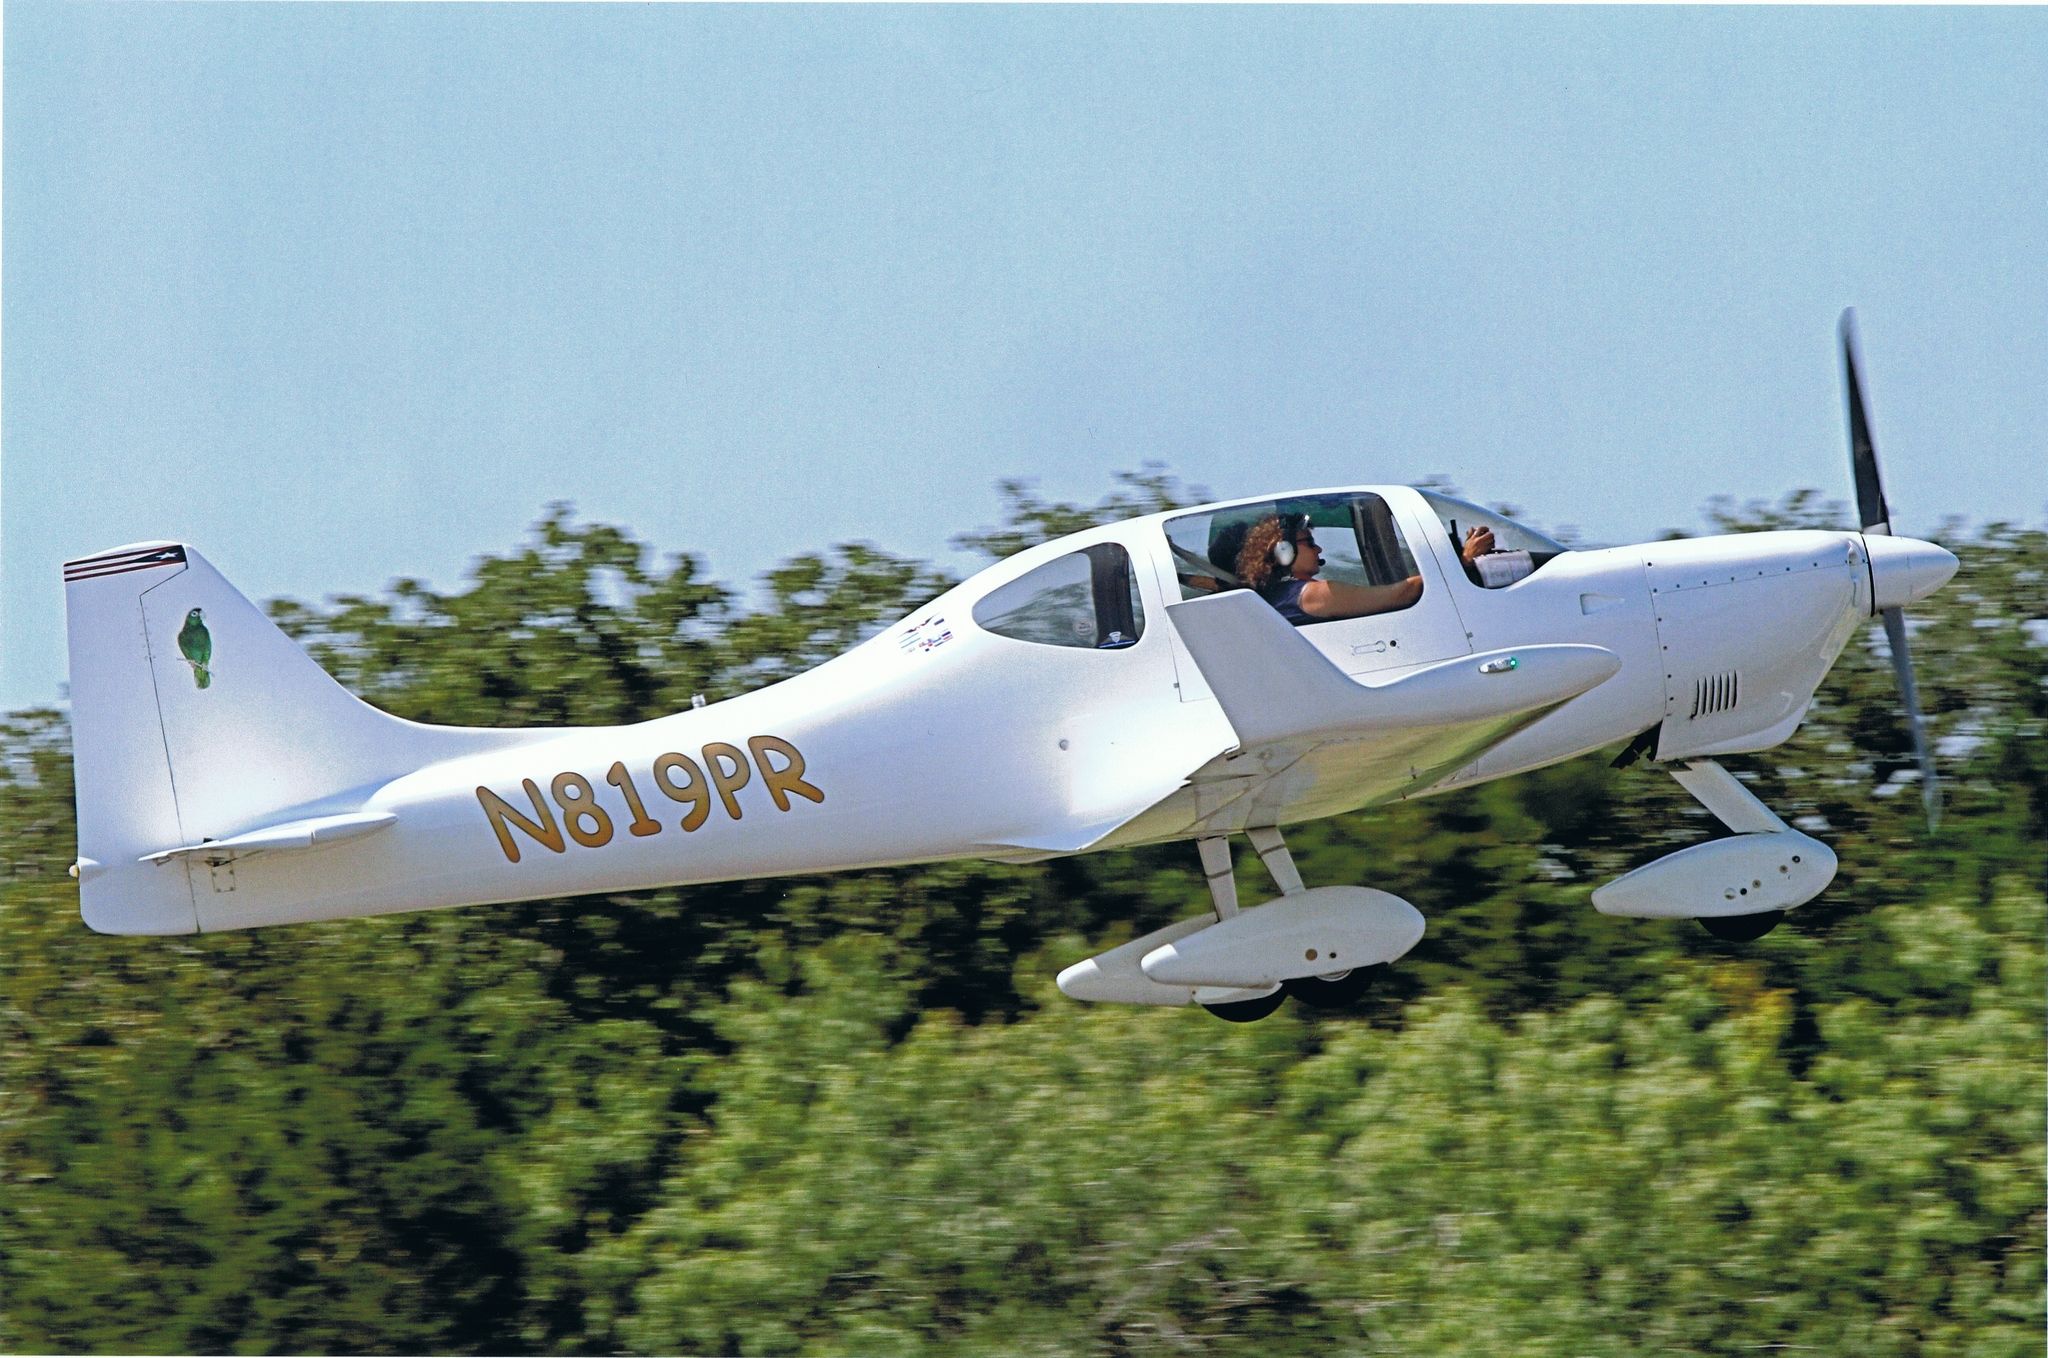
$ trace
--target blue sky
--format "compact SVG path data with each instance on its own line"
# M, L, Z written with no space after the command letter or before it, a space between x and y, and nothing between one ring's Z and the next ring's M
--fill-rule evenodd
M60 560L142 538L190 540L254 598L376 591L400 574L452 588L476 554L508 550L557 498L744 583L785 556L855 537L964 569L947 538L998 519L997 477L1033 476L1049 494L1091 499L1147 458L1221 495L1446 474L1465 491L1613 542L1695 525L1710 494L1849 493L1833 323L1845 303L1861 308L1877 438L1899 527L1930 534L1943 516L2048 518L2048 13L2038 10L1027 7L6 6L4 37L4 368L0 368L0 711L57 699L64 674Z

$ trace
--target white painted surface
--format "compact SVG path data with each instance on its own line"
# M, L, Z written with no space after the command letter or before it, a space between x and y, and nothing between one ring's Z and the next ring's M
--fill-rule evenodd
M1838 858L1825 844L1797 831L1788 829L1768 834L1743 834L1690 847L1658 859L1594 891L1593 903L1604 914L1638 918L1715 918L1791 909L1819 895L1834 878Z
M1193 1003L1224 1003L1255 999L1271 993L1272 985L1246 988L1169 984L1153 980L1142 972L1141 962L1148 954L1217 923L1213 913L1182 920L1066 968L1055 979L1061 991L1071 998L1091 1002L1114 1002L1176 1007Z
M1870 533L1863 539L1872 576L1873 612L1906 606L1928 597L1941 588L1956 572L1960 563L1954 555L1936 544L1915 539Z
M160 864L182 857L196 857L221 863L257 853L302 850L342 843L395 825L397 816L387 813L348 813L338 815L308 818L261 828L223 839L210 839L146 855L143 861Z
M1162 984L1260 988L1299 978L1330 974L1393 961L1412 949L1424 934L1424 918L1411 904L1387 892L1358 887L1332 886L1306 890L1242 911L1231 918L1165 942L1141 958L1140 969L1149 980Z

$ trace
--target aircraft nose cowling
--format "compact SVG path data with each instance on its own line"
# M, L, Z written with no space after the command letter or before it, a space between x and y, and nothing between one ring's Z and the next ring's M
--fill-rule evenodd
M1937 544L1909 538L1867 534L1864 539L1873 585L1872 614L1891 608L1899 608L1925 598L1939 590L1955 573L1959 564L1956 556Z

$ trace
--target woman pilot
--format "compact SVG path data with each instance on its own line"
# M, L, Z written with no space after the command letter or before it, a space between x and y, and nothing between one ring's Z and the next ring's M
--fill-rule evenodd
M1410 606L1420 598L1423 583L1419 574L1392 584L1373 586L1315 579L1322 566L1322 556L1306 514L1269 515L1252 525L1239 551L1233 571L1241 583L1260 594L1295 627L1311 622L1395 611ZM1469 562L1492 549L1492 530L1479 526L1468 533L1460 554Z

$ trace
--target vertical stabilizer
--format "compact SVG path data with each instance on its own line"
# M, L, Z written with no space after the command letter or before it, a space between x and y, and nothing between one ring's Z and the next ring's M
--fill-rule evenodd
M378 785L430 762L531 739L524 732L423 726L392 717L353 697L191 548L174 543L146 543L71 562L65 565L83 914L88 925L107 933L192 933L205 923L195 899L214 894L204 866L165 853L286 820L355 811Z

